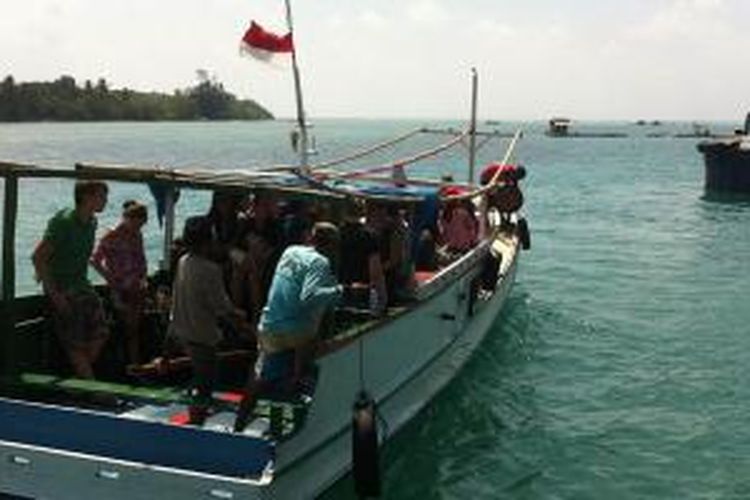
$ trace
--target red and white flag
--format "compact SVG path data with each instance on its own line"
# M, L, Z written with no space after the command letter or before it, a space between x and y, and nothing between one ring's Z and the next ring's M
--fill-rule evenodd
M289 53L293 51L293 44L291 32L281 36L267 31L254 21L251 21L250 27L245 33L241 41L240 48L241 52L264 61L269 61L275 54L284 53Z

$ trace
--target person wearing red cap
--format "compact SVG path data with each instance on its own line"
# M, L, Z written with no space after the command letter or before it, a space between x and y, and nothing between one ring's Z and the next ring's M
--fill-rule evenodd
M493 163L486 166L482 171L480 175L480 184L484 186L490 182L498 171L500 172L496 181L496 182L505 184L506 185L517 185L517 182L523 179L526 174L525 168L521 165Z
M518 185L519 181L525 178L526 172L525 168L519 165L494 163L486 166L483 170L480 176L480 183L484 186L488 185L497 174L495 181L498 185L496 189L493 189L488 193L487 208L494 208L500 213L501 219L501 225L506 225L510 223L510 214L519 210L523 203L523 195Z

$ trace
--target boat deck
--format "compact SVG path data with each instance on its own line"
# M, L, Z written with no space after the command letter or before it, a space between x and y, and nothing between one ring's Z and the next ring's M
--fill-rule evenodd
M57 405L79 410L89 410L127 419L221 432L233 432L233 426L242 394L240 390L218 391L213 394L212 412L203 424L197 426L189 422L188 409L190 398L186 387L135 385L60 377L53 375L34 373L24 373L15 378L3 380L4 391L8 396L42 404ZM316 376L309 376L301 382L299 390L292 394L263 394L256 405L252 419L242 435L277 441L287 439L301 428L315 390Z

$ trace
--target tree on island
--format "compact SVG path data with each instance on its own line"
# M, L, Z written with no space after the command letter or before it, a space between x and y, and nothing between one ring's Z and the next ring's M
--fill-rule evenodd
M210 77L206 70L200 69L196 71L199 84L188 90L188 97L195 105L198 116L212 120L229 118L233 111L233 96L225 91L222 84L217 81L215 77Z
M273 115L253 100L241 100L225 90L222 84L204 70L198 70L198 84L183 90L176 90L172 95L154 92L140 92L127 89L110 89L105 79L101 78L95 84L87 79L80 88L73 77L65 75L52 82L29 82L17 83L10 74L0 84L0 121L12 122L33 121L102 121L131 120L144 121L167 120L248 120L273 119Z

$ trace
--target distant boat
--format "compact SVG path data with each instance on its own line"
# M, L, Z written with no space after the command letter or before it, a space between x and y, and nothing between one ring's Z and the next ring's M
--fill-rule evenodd
M655 120L649 121L642 119L640 119L635 122L635 125L640 126L644 126L648 125L653 126L660 126L664 123L663 122L659 120Z
M548 128L545 134L550 137L559 138L618 138L627 137L627 134L618 132L572 132L569 130L572 120L566 118L556 117L549 120L548 124Z
M300 134L298 129L294 129L290 131L290 142L292 150L296 153L299 153L300 139ZM310 136L309 140L310 142L308 146L306 151L308 156L313 156L318 154L315 136ZM307 124L306 127L308 128L312 127L312 124Z
M744 129L736 130L734 135L724 137L709 141L703 141L697 145L697 149L704 155L705 175L704 185L707 192L750 193L750 112L745 119Z
M679 138L710 138L714 136L709 127L705 124L697 122L692 122L692 131L688 132L678 133L673 136Z
M548 129L546 134L551 137L565 137L569 135L569 128L571 123L571 119L559 117L554 117L549 120L548 125Z
M318 152L316 144L316 140L315 136L311 136L310 141L310 145L308 149L307 153L309 156L313 156L318 154Z

